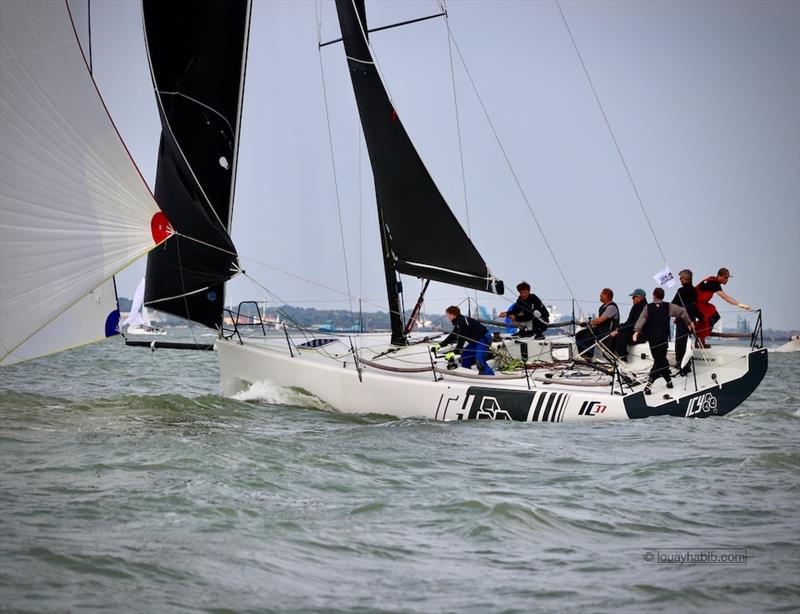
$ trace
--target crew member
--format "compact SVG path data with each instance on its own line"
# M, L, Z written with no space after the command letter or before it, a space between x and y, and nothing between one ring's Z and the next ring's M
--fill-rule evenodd
M679 277L681 285L671 302L685 309L690 319L694 322L698 322L702 320L702 316L698 310L696 305L697 297L697 292L693 284L693 275L692 271L688 269L680 270ZM679 375L685 376L692 368L688 365L685 367L681 367L682 361L685 354L687 342L690 331L681 318L675 318L676 327L675 350L676 361L679 368ZM698 324L694 325L699 328Z
M726 284L731 276L729 270L723 267L719 269L718 274L707 278L696 286L697 296L696 306L703 319L697 328L697 340L700 347L710 347L705 340L710 334L713 327L721 318L715 306L709 303L715 293L719 295L723 300L744 310L750 311L751 307L732 298L722 290L722 286Z
M604 288L600 294L601 306L598 311L598 316L590 321L588 327L584 328L577 333L575 338L578 351L580 355L587 359L591 359L594 354L594 344L601 341L608 336L609 333L618 327L620 319L618 306L613 301L614 292L608 288Z
M453 331L439 344L434 344L433 349L437 350L444 346L456 343L456 349L462 349L466 342L466 347L461 354L461 365L469 370L473 364L477 364L480 373L484 375L494 375L494 370L486 363L486 356L492 340L491 334L486 327L476 320L470 317L461 314L460 309L456 306L449 306L446 310L447 317L453 325Z
M516 286L519 296L514 304L506 311L499 313L499 317L503 318L507 316L520 327L519 336L524 337L533 335L535 339L544 339L544 333L549 322L549 313L540 298L531 292L531 287L527 282L523 281Z
M633 343L632 337L634 332L634 327L642 311L647 305L645 290L637 288L629 295L632 299L633 304L630 310L627 320L620 325L618 329L612 331L610 335L614 340L614 349L621 360L627 361L628 351L627 346ZM645 341L641 338L640 343Z
M660 377L666 379L666 388L673 388L667 355L670 327L670 317L681 318L690 330L694 330L694 326L685 309L671 303L664 303L664 289L656 286L652 294L653 300L641 313L635 325L633 339L635 343L642 332L646 335L650 348L654 363L651 369L647 383L644 390L645 394L651 394L652 384Z

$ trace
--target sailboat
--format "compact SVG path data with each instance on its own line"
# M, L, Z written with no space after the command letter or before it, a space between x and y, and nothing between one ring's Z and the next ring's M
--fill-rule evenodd
M144 276L138 285L133 298L129 314L124 321L120 325L120 329L127 327L127 335L166 335L166 331L162 329L152 325L147 308L144 304L145 277Z
M633 346L631 364L623 365L599 348L606 360L591 364L578 359L573 337L563 334L538 340L500 335L491 343L496 376L482 376L439 355L433 337L417 337L412 331L430 281L501 295L505 288L453 214L414 147L391 100L371 46L364 0L335 1L346 58L374 178L386 289L391 318L391 335L316 333L284 319L280 336L242 330L238 313L225 316L224 283L236 274L244 275L230 234L250 20L250 2L201 0L188 13L175 4L143 0L143 17L147 49L162 126L154 200L123 145L95 87L65 2L2 2L2 11L2 273L1 357L4 364L93 340L95 333L70 341L58 321L72 312L88 313L87 303L106 306L115 273L149 251L144 303L216 329L221 385L226 395L263 380L306 391L339 411L415 417L438 420L501 419L534 422L595 422L665 415L702 418L729 413L744 401L763 379L768 364L758 321L748 349L719 346L694 352L692 372L673 391L655 386L653 396L644 396L641 374L653 363L646 346ZM424 279L422 292L407 323L400 305L400 274ZM105 331L116 328L119 310L111 309L103 320Z
M171 229L115 128L92 77L88 56L83 49L67 2L4 1L0 3L0 283L0 364L7 365L97 341L118 333L119 314L114 275L169 238Z
M453 214L412 143L390 97L370 42L364 0L335 0L340 30L343 45L374 180L386 289L391 318L391 336L312 331L283 320L283 336L245 334L241 327L223 328L224 281L241 272L230 229L250 15L249 2L200 2L190 27L175 27L186 15L169 4L143 0L145 37L163 127L155 194L175 227L175 237L149 259L146 302L219 330L216 342L223 392L229 395L262 380L305 391L343 413L377 413L439 420L500 419L534 422L595 422L665 415L702 418L727 414L743 402L761 382L767 368L767 356L760 337L760 319L748 349L719 346L695 352L692 372L670 391L656 384L652 396L644 395L643 376L653 363L647 345L631 347L631 363L623 365L607 351L597 364L579 360L573 336L559 335L539 340L498 335L492 344L493 364L503 372L488 377L454 364L438 353L432 337L415 337L412 331L430 281L503 295L504 287ZM423 289L407 323L400 307L400 274L423 279ZM210 61L208 43L214 38L214 61ZM216 24L225 19L224 38ZM179 273L189 270L191 279Z

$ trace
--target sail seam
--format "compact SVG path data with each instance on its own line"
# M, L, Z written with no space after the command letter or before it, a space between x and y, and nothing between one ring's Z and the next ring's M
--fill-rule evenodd
M166 297L148 301L144 305L153 305L157 303L184 298L207 290L212 286L206 286L196 290L169 297Z
M197 104L219 116L228 126L232 133L234 132L233 128L230 123L224 115L209 105L193 97L178 91L157 90L158 94L179 96Z
M495 276L488 276L486 277L479 275L459 271L442 267L405 260L399 259L398 261L406 264L412 266L429 269L441 271L465 277L468 277L477 279L494 280Z
M363 60L349 56L345 56L348 60L364 64L375 65L375 61L369 61Z

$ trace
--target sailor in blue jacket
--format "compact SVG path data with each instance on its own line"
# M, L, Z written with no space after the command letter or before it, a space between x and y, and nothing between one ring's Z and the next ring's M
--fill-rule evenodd
M492 340L491 334L488 329L475 319L462 315L458 306L451 306L446 309L446 315L453 325L453 332L443 341L433 347L436 348L456 343L456 349L461 349L466 342L466 347L461 355L461 363L464 368L471 368L472 364L477 364L480 373L484 375L494 375L494 370L486 363L486 356Z

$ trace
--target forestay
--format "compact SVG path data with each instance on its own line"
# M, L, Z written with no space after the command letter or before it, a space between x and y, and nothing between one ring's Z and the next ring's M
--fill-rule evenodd
M96 340L115 330L118 316L111 277L169 236L169 226L121 140L97 91L78 41L66 1L4 1L0 3L0 281L0 363L8 364ZM68 321L41 330L69 310Z

